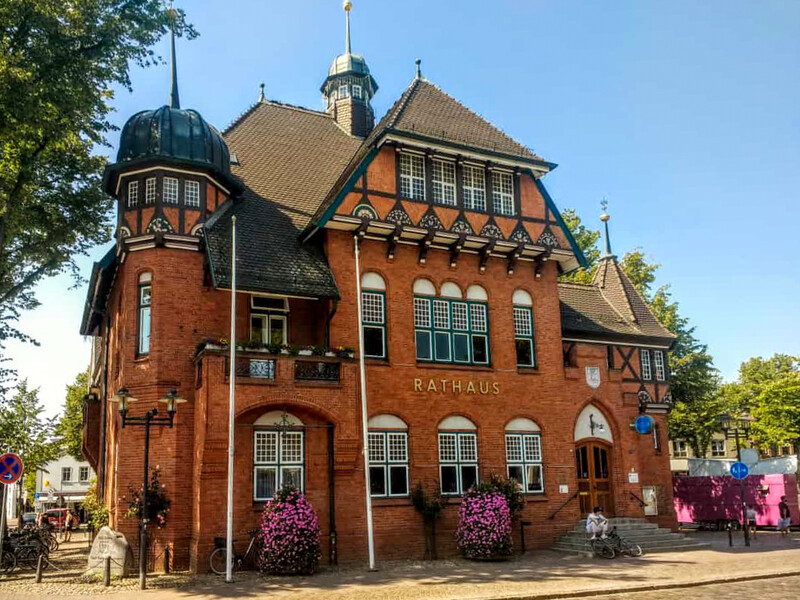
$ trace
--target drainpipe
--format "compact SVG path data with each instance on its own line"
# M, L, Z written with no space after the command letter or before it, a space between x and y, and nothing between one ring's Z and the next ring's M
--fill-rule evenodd
M368 450L368 421L367 398L364 355L364 346L362 322L362 304L361 295L359 241L358 236L354 236L355 260L355 268L357 299L359 354L362 424L362 452L364 464L366 512L369 560L369 570L375 570L375 563L372 506L370 490L371 490L370 480Z
M111 317L107 315L106 320L104 352L103 377L103 396L101 400L101 414L99 454L98 460L97 487L98 499L105 500L105 489L106 469L105 465L106 455L106 438L107 416L106 416L108 392L108 366L111 326Z
M338 300L334 299L333 304L326 318L325 327L325 339L324 343L327 348L330 348L330 327L332 320L336 313L338 308Z
M335 519L336 514L335 505L335 481L334 477L335 473L334 438L334 424L330 421L327 426L328 448L328 465L329 487L329 526L330 532L329 555L329 562L332 566L338 564L337 539L337 535Z

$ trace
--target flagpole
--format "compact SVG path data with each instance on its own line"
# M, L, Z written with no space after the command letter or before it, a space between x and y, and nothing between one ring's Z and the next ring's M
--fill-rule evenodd
M236 216L232 216L231 283L231 330L229 343L230 351L229 382L229 414L227 498L227 525L226 548L226 582L231 583L233 579L233 484L234 450L235 395L236 355Z
M369 570L375 570L375 561L372 507L368 449L368 419L367 396L365 376L364 345L362 321L362 302L361 295L359 241L358 236L354 236L355 252L355 264L357 295L358 334L359 344L359 364L361 396L362 428L363 444L362 448L365 476L366 517L367 523Z

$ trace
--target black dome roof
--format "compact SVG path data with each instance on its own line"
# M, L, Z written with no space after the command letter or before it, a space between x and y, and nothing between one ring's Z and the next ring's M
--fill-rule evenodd
M228 184L238 188L231 174L229 150L221 134L195 110L186 110L165 105L157 109L141 111L129 118L122 130L116 163L108 167L105 179L107 191L113 196L117 177L121 170L143 163L170 163L186 167L199 167L210 171Z

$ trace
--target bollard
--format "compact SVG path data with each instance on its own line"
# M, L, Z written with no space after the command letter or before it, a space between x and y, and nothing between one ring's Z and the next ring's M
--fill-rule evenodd
M39 554L37 562L36 572L35 579L35 583L41 583L42 579L43 569L43 562L45 559L43 554Z
M104 558L104 576L103 583L105 587L109 587L111 578L111 559L110 555Z
M529 526L533 523L530 521L524 521L520 521L521 548L521 554L524 554L526 552L525 535L525 527Z
M164 553L164 572L165 574L169 574L170 570L170 548L168 544L165 548Z
M727 527L728 532L728 536L729 546L733 547L733 529L731 524L729 523Z

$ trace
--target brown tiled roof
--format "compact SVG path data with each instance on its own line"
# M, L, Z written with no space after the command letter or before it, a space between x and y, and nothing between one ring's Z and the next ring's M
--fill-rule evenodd
M321 250L313 244L300 244L299 235L334 184L362 141L346 134L328 114L273 102L259 102L224 132L226 142L240 164L231 169L246 187L242 197L212 217L205 228L208 251L215 286L230 287L230 245L231 215L237 215L237 287L248 290L318 297L338 297L336 284Z
M617 263L614 257L602 259L594 284L559 283L559 294L563 337L569 337L626 342L655 343L671 345L676 337L660 324Z

